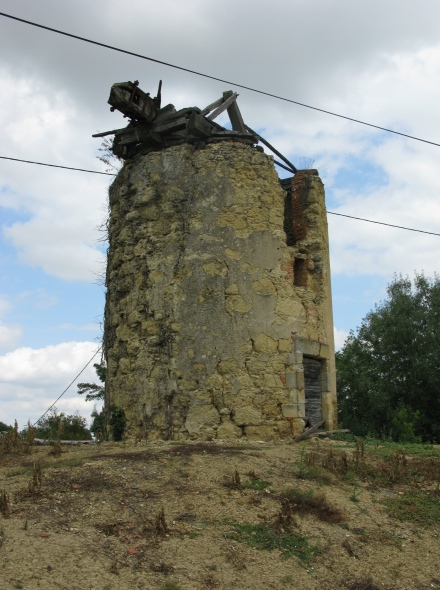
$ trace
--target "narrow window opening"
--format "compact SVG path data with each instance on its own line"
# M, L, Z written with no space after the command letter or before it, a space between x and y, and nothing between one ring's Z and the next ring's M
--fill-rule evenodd
M307 268L307 259L295 258L294 265L294 285L298 287L307 287L307 275L308 277Z

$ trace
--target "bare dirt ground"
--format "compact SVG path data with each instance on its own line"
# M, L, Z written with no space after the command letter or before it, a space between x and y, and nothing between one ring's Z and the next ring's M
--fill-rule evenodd
M4 491L0 506L0 590L21 589L106 590L133 589L181 590L198 589L268 589L373 590L440 589L440 462L438 450L421 457L395 452L381 454L379 448L362 448L351 443L316 439L295 445L285 444L216 442L180 444L165 442L144 444L112 443L64 449L60 458L51 456L48 447L39 447L30 455L11 455L0 457L0 490Z

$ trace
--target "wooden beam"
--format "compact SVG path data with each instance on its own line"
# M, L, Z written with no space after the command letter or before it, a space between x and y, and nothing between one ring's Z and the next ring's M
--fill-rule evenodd
M238 95L236 93L232 93L226 100L222 99L222 103L220 105L215 111L206 117L211 120L213 120L214 119L223 112L234 102L235 102Z
M109 131L98 133L91 136L94 138L104 137L110 135L115 134L119 131L123 131L124 127L123 129L116 129Z
M203 138L211 136L214 128L212 123L202 116L195 112L193 112L188 120L187 129L188 134L191 134Z
M152 128L155 132L160 133L168 133L182 129L186 128L187 118L186 113L185 115L181 116L177 118L172 118L170 121L167 117L163 122L158 124L154 124Z
M236 100L235 100L227 109L230 120L232 125L232 129L241 133L246 133L247 131L239 108ZM226 101L233 94L231 90L223 93L223 97ZM236 99L238 95L239 94L235 94Z
M324 420L321 420L321 421L314 425L314 426L307 429L301 434L291 441L293 443L299 442L299 441L303 440L312 434L318 431L320 427L324 424Z
M200 114L204 116L211 112L214 108L218 107L223 101L223 98L219 98L221 99L218 99L203 109Z

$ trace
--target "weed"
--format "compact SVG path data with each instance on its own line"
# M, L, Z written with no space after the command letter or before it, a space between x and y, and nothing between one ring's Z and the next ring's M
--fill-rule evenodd
M306 476L301 479L317 482L324 485L330 485L334 483L334 477L329 473L322 469L318 467L309 467Z
M119 565L117 560L116 559L111 562L109 570L110 572L111 573L115 575L119 575Z
M190 539L194 539L200 536L200 533L196 531L192 530L191 532L190 530L189 537Z
M307 477L306 478L308 471L308 466L309 466L306 459L306 445L304 444L301 449L300 457L299 458L295 465L296 471L294 472L295 476L301 479L306 479Z
M288 575L283 576L280 580L281 583L285 585L294 583L293 582L293 576L290 574L286 574Z
M350 496L350 500L355 503L358 503L359 501L359 495L361 488L361 486L355 481L354 483L352 492Z
M5 535L4 532L3 528L0 524L0 548L1 548L4 542Z
M154 522L154 532L158 535L163 535L167 533L168 531L168 527L166 523L165 516L164 508L162 507L161 511L158 513Z
M61 442L58 438L54 443L51 450L49 454L57 458L61 457L62 452L61 443Z
M242 489L242 485L240 476L236 468L233 474L228 476L224 476L224 480L223 484L225 488L232 489L236 489L234 490Z
M144 534L148 533L152 534L153 538L163 537L167 534L169 530L168 526L166 522L164 509L163 507L153 520L147 522L143 527L142 531Z
M7 517L11 514L10 513L9 497L5 490L0 490L0 513L4 515L3 516Z
M247 489L251 489L255 491L261 491L267 488L271 485L271 482L270 482L263 480L257 479L256 479L249 481L245 482L244 487Z
M239 524L235 523L234 528L238 535L238 540L244 542L258 550L268 550L279 549L286 558L293 556L297 557L305 562L309 562L313 557L319 551L317 547L309 545L307 539L299 534L289 531L283 533L279 532L264 524L253 525L251 524Z
M72 456L74 457L69 457L60 459L52 463L52 466L58 468L69 467L82 467L85 461L85 459L81 457L76 457Z
M281 501L288 501L290 504L293 512L298 512L304 514L310 513L323 521L333 523L339 523L345 520L341 511L337 508L331 505L327 500L324 494L320 493L316 494L311 490L307 491L303 491L296 488L291 488L282 494Z
M404 451L401 449L395 452L391 458L380 466L380 468L384 476L387 483L392 483L401 482L407 480L408 476L408 462Z
M159 590L182 590L180 584L176 582L165 582L160 588Z
M339 452L335 452L331 449L326 452L323 458L322 465L327 469L337 474L345 476L348 472L350 467L349 457L345 451Z
M32 477L29 481L28 488L28 493L33 499L40 494L42 482L42 475L41 466L40 462L35 462L33 465L33 470Z
M15 477L28 474L30 470L30 466L21 466L23 467L18 467L8 470L4 475L6 478Z
M290 529L292 525L296 524L293 518L293 513L292 506L290 502L287 498L282 498L281 503L280 510L276 516L274 524L276 529L277 530L282 533Z
M15 419L14 429L10 430L4 435L0 437L0 452L3 454L9 454L14 453L21 454L23 451L23 442L21 437L18 431L18 423Z
M163 575L167 575L173 572L175 568L174 566L164 563L166 562L162 562L156 565L153 563L150 564L150 569L155 572L159 572L165 574Z
M413 522L424 525L432 525L440 522L440 498L438 494L434 493L413 492L387 499L384 502L391 516L400 520Z
M373 439L366 437L368 438L363 439L365 446L370 454L383 457L390 457L398 451L403 450L405 454L428 458L433 456L440 460L440 450L433 445L428 443L409 443L405 444L382 440Z

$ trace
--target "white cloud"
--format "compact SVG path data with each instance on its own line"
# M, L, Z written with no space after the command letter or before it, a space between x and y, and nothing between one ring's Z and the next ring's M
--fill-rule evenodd
M6 324L0 321L0 350L7 350L12 348L16 346L20 340L23 334L23 330L21 326L16 324Z
M90 359L99 346L94 342L66 342L61 344L38 349L26 348L19 348L0 357L0 420L11 425L16 418L22 428L29 418L34 423L57 398ZM99 352L93 361L55 406L60 410L70 414L77 410L84 416L89 417L94 406L89 402L85 402L84 398L76 393L76 382L96 382L97 378L93 366L93 362L100 362Z
M4 322L2 317L10 311L12 307L11 303L6 297L0 297L0 350L8 350L15 347L21 339L23 332L23 328L18 324Z
M343 346L348 336L349 335L347 331L338 329L335 326L334 328L335 350L337 351L341 349Z

